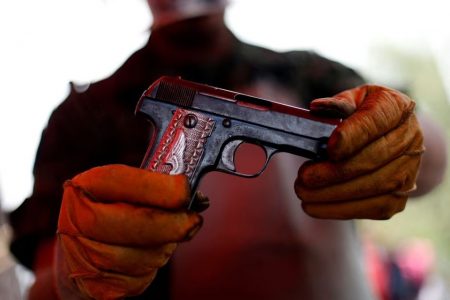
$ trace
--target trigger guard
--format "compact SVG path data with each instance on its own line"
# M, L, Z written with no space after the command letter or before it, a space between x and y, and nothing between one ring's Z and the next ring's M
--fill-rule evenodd
M271 157L278 152L278 149L270 147L263 147L266 153L266 159L265 166L267 165Z
M263 146L266 155L266 159L263 166L260 171L254 174L247 174L236 172L236 167L234 161L235 153L241 144L245 142L244 140L235 140L226 144L222 152L222 154L218 169L235 175L247 178L253 178L259 176L266 168L272 156L279 151L278 149L266 146Z

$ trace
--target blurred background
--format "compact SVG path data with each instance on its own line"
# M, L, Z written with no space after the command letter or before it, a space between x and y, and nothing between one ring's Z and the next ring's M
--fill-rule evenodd
M144 45L148 37L151 20L144 0L5 0L0 2L0 195L3 211L10 211L17 207L30 192L32 185L32 166L39 139L50 113L68 94L70 81L83 85L108 76L133 52ZM434 120L444 128L448 144L450 129L450 27L446 22L448 12L446 2L437 0L419 1L317 0L313 1L265 0L232 0L226 17L228 24L238 37L248 42L278 50L309 49L350 66L360 72L369 82L386 85L406 91L417 101L419 109L432 116ZM422 244L433 262L432 269L438 275L441 286L450 286L450 205L449 201L450 183L447 176L443 184L429 194L409 202L406 211L385 222L368 221L360 222L360 226L370 240L386 253L394 253L404 245Z

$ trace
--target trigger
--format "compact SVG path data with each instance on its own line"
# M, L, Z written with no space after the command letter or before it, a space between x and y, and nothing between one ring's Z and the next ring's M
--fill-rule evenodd
M236 171L236 168L234 162L235 153L238 148L244 141L242 140L235 140L225 145L225 146L222 152L221 163L222 161L223 166L229 170L230 171Z

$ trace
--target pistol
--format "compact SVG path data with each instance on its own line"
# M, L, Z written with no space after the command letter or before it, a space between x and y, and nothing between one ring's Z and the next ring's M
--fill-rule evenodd
M311 114L309 110L283 104L273 101L186 80L176 77L163 76L157 80L143 93L136 107L136 114L142 115L155 126L148 148L140 168L168 174L185 174L188 178L193 195L202 176L211 171L220 171L244 177L256 177L263 172L272 156L278 152L286 152L312 159L325 159L328 138L341 120L337 119L320 117ZM260 146L265 152L265 162L260 170L252 174L241 173L236 169L235 160L236 151L243 142Z

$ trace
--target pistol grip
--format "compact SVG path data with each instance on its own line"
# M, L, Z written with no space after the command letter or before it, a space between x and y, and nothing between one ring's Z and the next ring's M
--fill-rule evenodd
M214 128L214 120L205 115L184 109L176 109L171 120L157 144L153 154L145 158L142 164L142 167L149 170L173 175L180 174L184 174L188 177L192 189L196 183L196 170L204 153L206 141L211 134Z

